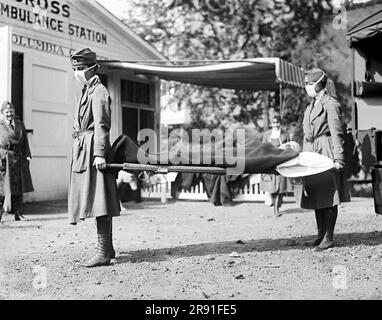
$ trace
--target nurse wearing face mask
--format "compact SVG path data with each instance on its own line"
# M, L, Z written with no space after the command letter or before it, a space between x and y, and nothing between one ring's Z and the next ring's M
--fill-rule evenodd
M82 95L75 111L71 167L70 174L68 201L69 219L72 225L88 218L96 218L96 222L98 241L98 247L96 255L86 263L85 267L93 267L109 265L111 259L115 259L115 252L112 242L112 217L120 216L120 204L117 191L116 176L112 173L105 172L106 162L111 149L109 134L111 126L111 100L107 90L101 83L96 73L99 66L96 61L96 54L89 49L83 49L70 56L75 78L83 85Z
M318 235L314 240L306 243L307 246L316 246L318 251L328 249L334 247L334 231L338 213L338 205L342 202L350 202L350 197L343 171L345 163L344 160L344 135L342 123L342 112L341 107L337 100L327 94L326 87L328 78L324 71L318 69L314 69L307 72L305 76L306 93L313 99L304 114L303 126L304 136L304 141L303 152L315 152L321 154L330 158L334 161L335 169L325 173L303 178L303 184L301 200L301 207L307 209L314 209L317 227Z

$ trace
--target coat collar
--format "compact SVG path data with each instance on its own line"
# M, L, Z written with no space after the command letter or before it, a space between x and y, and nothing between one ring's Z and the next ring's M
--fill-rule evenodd
M89 94L92 94L97 86L101 83L99 77L99 76L95 75L97 76L95 76L89 80L88 84L85 86L87 89Z
M3 119L0 121L0 125L5 127L10 131L16 132L17 133L20 129L20 121L19 121L15 119L13 120L14 126L14 130L13 130L8 122L4 119Z
M82 115L86 112L88 103L89 95L93 93L96 87L101 83L99 78L96 74L96 76L92 77L86 85L85 84L82 91L82 95L79 102L79 110L80 116L84 116Z
M328 100L330 97L326 91L325 89L325 91L321 97L318 102L313 105L314 104L314 100L311 102L309 110L310 114L310 119L311 123L313 121L322 113L324 109L324 105Z

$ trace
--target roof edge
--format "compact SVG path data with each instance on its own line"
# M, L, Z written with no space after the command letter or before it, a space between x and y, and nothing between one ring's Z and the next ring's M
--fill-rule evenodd
M359 22L352 27L348 29L347 34L349 36L353 33L357 31L359 31L363 29L355 30L355 29L365 22L373 17L378 14L382 13L382 9L380 10L375 12L369 15ZM380 23L378 22L374 23L370 25L364 27L366 28L369 27L375 24Z

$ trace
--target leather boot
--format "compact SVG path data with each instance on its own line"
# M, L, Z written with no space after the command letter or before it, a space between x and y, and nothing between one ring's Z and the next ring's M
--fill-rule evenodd
M0 223L5 212L4 207L4 205L5 197L0 194Z
M24 214L23 216L23 211L21 210L17 210L14 215L15 217L15 221L22 221L20 220L25 219Z
M336 207L328 208L324 209L325 213L325 218L326 232L324 237L322 241L318 247L317 246L317 251L321 251L334 247L334 233L335 225L337 220L338 212L338 206L334 206Z
M14 215L15 221L21 221L21 219L18 211L16 211Z
M274 194L276 195L272 195L274 206L274 216L277 218L281 216L280 211L279 213L280 206L281 208L281 203L282 199L280 194Z
M20 221L25 218L23 214L23 196L21 195L12 195L11 198L11 203L12 209L13 207L15 221Z
M98 246L96 255L85 264L85 267L92 268L92 267L105 266L110 265L109 247L110 239L110 229L111 217L105 216L101 216L103 217L96 218L97 230L98 242Z
M319 209L315 210L315 215L317 227L317 230L318 234L316 238L310 241L305 242L304 245L306 246L310 246L314 247L319 245L322 241L325 235L325 216L324 209Z
M113 243L113 225L112 218L110 218L110 224L109 241L109 249L108 251L110 259L115 259L116 255L115 248L114 250Z

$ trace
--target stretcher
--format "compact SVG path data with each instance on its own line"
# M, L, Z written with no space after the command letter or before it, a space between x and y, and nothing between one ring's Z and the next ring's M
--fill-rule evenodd
M274 168L277 172L283 176L291 178L310 176L325 172L334 168L334 164L332 160L319 154L311 152L301 152L297 157L280 164ZM228 167L210 166L205 166L157 165L130 163L124 163L122 164L108 164L107 168L115 170L120 170L138 172L148 172L157 174L180 173L196 173L220 175L228 175Z
M128 171L143 172L149 172L157 174L166 174L175 172L178 173L199 173L221 175L227 175L227 168L216 167L194 166L178 166L172 165L168 166L164 165L152 165L146 164L126 163L123 164L107 164L107 168L112 169Z

